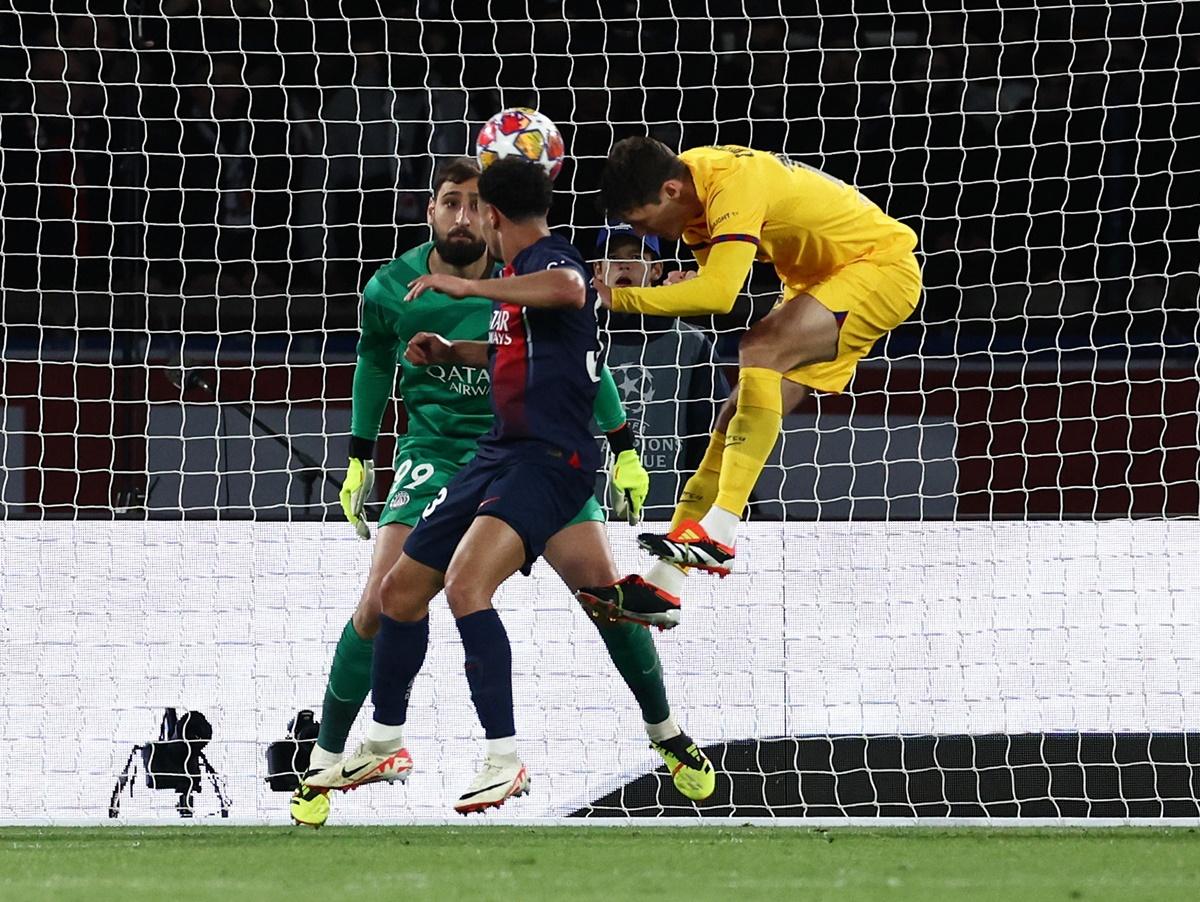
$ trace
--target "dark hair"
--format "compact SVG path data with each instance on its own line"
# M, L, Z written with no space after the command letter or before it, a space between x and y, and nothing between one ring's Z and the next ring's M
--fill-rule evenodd
M686 173L686 166L668 146L650 137L634 136L619 141L610 150L601 180L600 202L605 218L617 218L637 207L658 202L663 183L668 180L683 177Z
M440 164L435 172L432 185L432 194L436 198L440 189L445 182L450 182L457 185L480 177L481 171L477 162L469 157L462 156L452 158Z
M540 165L515 157L509 157L494 162L484 170L479 182L480 199L495 207L508 219L517 222L547 215L553 200L553 187L549 177Z

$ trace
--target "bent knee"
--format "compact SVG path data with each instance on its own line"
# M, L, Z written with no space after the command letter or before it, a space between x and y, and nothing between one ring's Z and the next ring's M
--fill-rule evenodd
M378 625L378 617L380 612L393 619L404 621L420 620L428 610L428 601L412 591L409 583L390 571L379 582L375 596L378 600L378 605L375 609L374 617L377 631ZM371 594L369 589L360 605L359 610L363 609ZM360 612L356 610L356 619ZM369 613L363 616L373 616Z
M750 329L743 337L739 346L739 365L743 367L753 367L777 370L783 372L788 368L789 352L783 345L782 336L774 330L766 327L761 322Z
M491 607L491 593L483 590L476 582L452 572L448 573L444 589L449 609L456 620L468 615Z
M379 626L379 619L382 608L382 602L380 580L370 580L364 589L358 605L353 613L352 620L355 629L360 636L365 639L371 639L377 634Z
M739 344L739 360L747 355L756 355L765 353L769 351L774 342L774 337L770 328L764 328L762 321L749 328L742 337Z
M760 367L785 373L800 366L836 359L839 350L840 322L838 317L810 295L800 295L756 324L743 337L739 346L739 364L743 367Z

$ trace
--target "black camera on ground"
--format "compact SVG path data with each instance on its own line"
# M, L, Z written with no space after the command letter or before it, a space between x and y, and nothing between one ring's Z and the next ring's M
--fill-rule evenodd
M228 818L229 800L224 791L224 781L215 771L204 752L213 735L212 725L200 711L186 711L180 717L174 708L166 708L161 722L158 739L134 746L118 779L110 800L109 818L119 817L120 795L128 785L131 798L138 768L135 759L140 753L146 788L175 791L178 796L176 808L181 818L191 818L194 814L194 796L201 791L205 772L209 777L219 803L220 816Z
M267 774L266 781L272 791L290 793L297 789L303 776L309 768L311 754L319 732L319 723L315 720L313 711L304 708L288 723L286 738L272 743L267 747L266 754Z

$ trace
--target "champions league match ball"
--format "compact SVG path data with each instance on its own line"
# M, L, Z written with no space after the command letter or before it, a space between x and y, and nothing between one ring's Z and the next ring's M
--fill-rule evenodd
M502 111L492 116L481 129L476 140L476 153L481 169L485 169L497 160L513 156L517 156L541 165L551 179L555 178L561 169L565 155L565 146L558 128L548 117L531 108L513 107Z

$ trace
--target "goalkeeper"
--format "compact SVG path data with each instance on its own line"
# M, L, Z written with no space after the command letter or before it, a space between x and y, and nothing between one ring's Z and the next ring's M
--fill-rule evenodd
M426 215L434 237L381 268L365 288L361 331L353 387L350 460L341 498L344 514L364 539L370 534L362 513L373 482L373 450L385 407L391 398L399 360L401 393L408 416L407 432L397 442L393 483L381 515L370 572L359 603L337 643L325 693L319 734L310 763L309 775L339 763L351 727L371 687L373 640L379 628L380 583L400 556L408 535L427 507L440 500L451 477L475 456L476 442L493 425L487 369L455 365L414 366L400 355L408 338L418 331L435 332L450 340L485 341L493 304L482 298L453 299L433 290L405 303L409 282L430 271L472 279L489 277L496 267L486 250L477 217L479 169L473 160L459 157L438 168ZM711 763L674 721L666 697L661 664L648 629L637 624L593 617L611 658L637 700L652 745L667 764L680 791L695 801L708 797L716 784ZM572 522L549 541L544 556L573 592L585 584L615 580L618 574L606 541L602 508L592 497ZM615 512L635 522L648 491L648 477L635 451L612 375L604 368L595 405L595 421L605 431L614 457L611 470ZM299 823L320 827L328 817L328 794L302 784L290 800L292 818Z
M629 576L615 584L591 587L578 594L582 603L604 613L672 626L678 623L680 595L687 567L728 574L741 515L780 431L783 416L814 391L841 392L876 341L911 316L920 296L921 274L914 253L916 234L847 184L803 164L740 146L699 147L679 154L652 138L630 137L612 146L602 178L601 201L608 216L629 222L639 234L682 240L695 254L701 269L662 287L595 287L614 312L681 317L729 313L756 260L771 261L782 284L782 299L740 340L738 385L722 409L699 467L683 488L668 534L641 534L639 544L660 559L644 576Z

